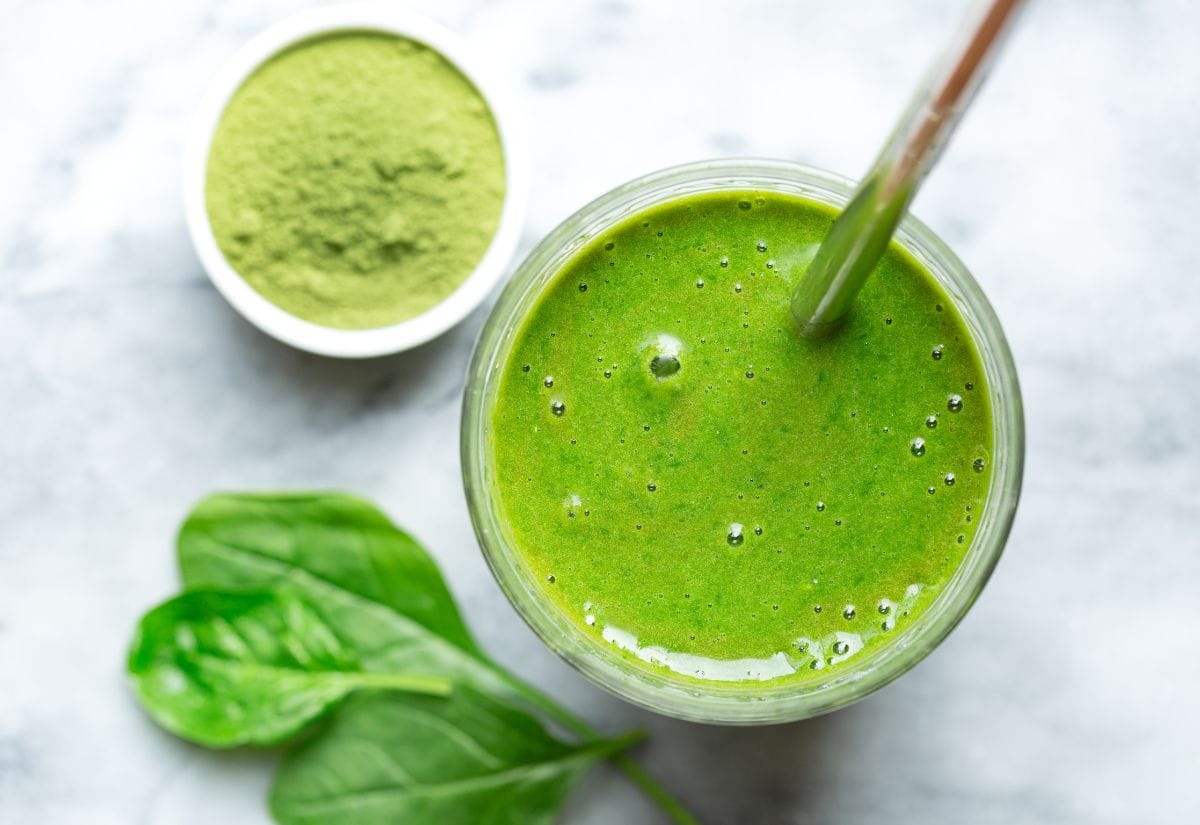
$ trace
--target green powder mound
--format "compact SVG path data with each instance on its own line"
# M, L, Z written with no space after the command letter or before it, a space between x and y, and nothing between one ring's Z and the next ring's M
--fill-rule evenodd
M492 112L474 86L440 54L412 40L376 32L347 32L306 41L277 54L256 70L235 93L216 130L207 163L206 204L216 241L231 266L262 296L293 315L330 328L363 329L390 325L416 316L442 301L467 278L484 254L498 226L505 192L504 156Z

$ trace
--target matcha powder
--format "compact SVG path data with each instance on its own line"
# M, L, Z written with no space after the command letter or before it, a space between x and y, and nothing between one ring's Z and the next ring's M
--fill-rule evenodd
M474 86L440 54L414 41L384 33L348 32L306 41L277 54L257 69L235 93L216 129L206 167L206 206L217 243L231 266L261 295L293 315L330 328L360 329L384 326L410 319L442 301L466 279L484 254L498 226L505 188L504 158L497 129L488 106Z

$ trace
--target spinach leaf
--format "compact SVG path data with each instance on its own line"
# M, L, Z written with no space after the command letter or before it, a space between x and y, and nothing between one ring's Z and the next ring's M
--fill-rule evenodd
M194 591L165 602L149 612L140 622L127 663L137 694L152 717L164 727L182 737L213 747L275 743L287 738L355 689L373 688L446 694L450 685L445 679L416 675L364 671L355 651L342 641L317 609L297 597L268 593L229 593Z
M413 538L397 527L374 504L349 494L331 493L215 494L200 502L182 526L178 541L180 563L186 588L190 589L208 584L275 583L293 571L305 571L312 578L388 608L467 651L479 654L435 563Z
M318 605L331 631L356 653L366 671L431 674L454 682L453 702L466 702L458 694L487 695L494 705L518 700L587 740L576 752L607 757L680 825L696 825L697 820L637 764L618 749L611 748L589 724L487 658L470 635L437 568L424 549L367 501L341 493L285 493L281 494L217 494L201 502L185 521L178 538L178 555L185 589L215 589L227 591L272 591ZM543 822L540 818L508 820L503 801L495 801L496 808L485 812L484 823ZM537 771L522 785L502 792L523 798L522 786L539 785ZM392 702L430 704L414 696L395 696ZM279 804L299 798L289 790ZM445 736L458 736L455 727L449 726ZM530 811L532 817L545 817L538 809Z
M285 758L270 795L272 816L282 825L437 823L441 825L549 825L577 779L599 759L626 748L634 737L575 745L566 744L550 736L537 720L514 707L466 688L445 699L367 695L353 697L333 715L326 729Z
M419 544L393 524L372 503L341 493L297 493L293 494L217 494L202 501L187 518L178 536L178 556L185 589L272 590L294 594L320 607L332 630L373 670L438 675L491 692L521 695L524 688L484 655L469 634L434 562Z

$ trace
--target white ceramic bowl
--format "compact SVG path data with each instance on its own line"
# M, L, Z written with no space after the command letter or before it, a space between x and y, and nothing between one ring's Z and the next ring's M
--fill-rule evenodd
M527 204L527 176L524 136L505 93L497 88L496 75L480 63L463 40L440 24L387 2L359 2L322 7L291 16L251 39L215 75L204 96L192 127L185 153L184 192L186 218L191 239L210 280L235 309L262 331L292 346L321 355L350 358L361 358L390 354L415 347L446 331L478 306L504 274L518 244ZM362 330L329 328L296 317L262 297L228 263L217 244L210 225L205 202L205 180L207 160L213 135L228 102L246 78L268 58L299 41L341 30L373 30L396 34L427 45L441 54L475 85L491 109L500 136L506 164L506 191L498 228L482 259L462 284L439 304L413 318L391 326Z

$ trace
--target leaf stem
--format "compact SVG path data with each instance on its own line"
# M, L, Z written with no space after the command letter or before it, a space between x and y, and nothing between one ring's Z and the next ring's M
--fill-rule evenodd
M599 739L592 742L585 742L585 746L589 751L601 754L607 758L619 753L623 753L632 747L644 742L648 737L643 729L634 729L615 737Z
M364 688L394 690L438 696L448 696L453 686L450 681L442 677L396 673L362 672L353 674L350 679L356 686Z
M681 802L662 786L634 760L622 751L609 757L611 763L619 769L659 806L676 825L700 825L699 820L686 809Z
M699 820L675 797L661 785L623 750L608 755L609 761L623 773L663 810L675 825L700 825ZM576 716L539 691L496 665L496 670L517 694L565 728L589 740L598 740L603 738L601 733L580 717Z

